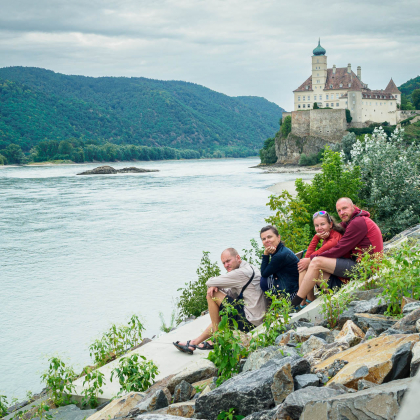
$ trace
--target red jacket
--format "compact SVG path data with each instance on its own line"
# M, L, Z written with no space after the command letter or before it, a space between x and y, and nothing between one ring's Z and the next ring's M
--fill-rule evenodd
M312 256L317 256L333 247L337 245L338 241L342 238L342 234L334 230L330 230L330 236L323 241L322 247L315 252L316 247L321 239L315 234L309 245L304 258L308 258Z
M370 253L383 252L383 241L381 232L378 226L370 218L370 213L355 207L355 211L352 216L349 222L342 222L341 224L346 230L343 236L336 246L322 253L321 256L331 258L345 258L346 253L356 254L360 254L371 246L374 248Z

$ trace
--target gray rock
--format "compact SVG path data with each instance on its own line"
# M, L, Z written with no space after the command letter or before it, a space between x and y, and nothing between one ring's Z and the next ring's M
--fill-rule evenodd
M332 343L328 344L322 348L319 349L305 355L305 359L308 360L311 365L315 365L328 358L336 354L346 350L349 348L349 343L336 341Z
M279 348L279 346L271 346L267 347L258 349L250 354L247 359L243 367L242 371L245 372L258 369L268 361L272 358L275 357L281 358L285 357L284 352L282 353Z
M106 174L127 173L137 173L152 172L156 172L159 170L149 170L141 168L133 167L129 167L118 170L110 166L104 165L106 166L102 166L77 174L78 175L85 175Z
M317 372L325 375L330 379L336 375L348 362L344 360L343 360L338 359L334 360L332 364L328 366L329 367L323 370L320 370ZM364 375L365 374L369 373L368 369L367 372L363 371Z
M322 401L327 399L333 397L343 394L345 392L339 390L323 387L306 387L308 388L301 389L294 392L287 397L282 406L282 411L283 411L294 420L299 420L303 410L306 405L311 402ZM322 417L317 418L321 419Z
M253 413L245 417L243 420L274 420L276 413L277 409L275 408L271 410L265 410Z
M420 384L420 373L418 373L412 380L409 386L409 390L404 397L401 408L397 416L397 420L419 420L419 406Z
M407 303L408 304L404 305L403 312L402 310L403 315L406 315L410 313L415 310L420 308L420 301L415 302Z
M308 340L303 343L300 349L301 353L305 355L306 354L324 347L327 343L325 340L316 336L312 335Z
M364 300L366 301L376 297L382 293L384 289L382 287L380 288L372 289L368 290L352 291L352 296L354 300L354 301L359 300Z
M410 365L410 376L413 377L419 372L420 362L420 341L413 346L412 351L412 357Z
M275 373L288 363L291 365L291 370L292 376L294 368L297 373L303 366L301 361L296 359L303 359L294 356L281 359L272 359L259 369L252 371L243 372L233 377L215 389L196 400L195 411L196 418L215 420L221 411L228 411L231 407L235 407L240 414L246 416L256 412L270 409L274 404L274 399L271 386L272 386ZM310 366L306 360L307 368Z
M358 391L360 391L366 389L367 389L378 386L378 384L376 383L374 383L365 379L361 379L360 381L359 379L357 386L358 384Z
M320 386L320 378L315 374L306 374L302 375L299 375L295 376L294 381L294 389L296 390L305 388L311 386L317 387Z
M420 333L420 319L416 321L416 330L419 334Z
M277 370L286 364L290 362L292 376L300 375L310 373L310 363L305 359L298 356L293 355L293 356L286 357L281 359L277 358L273 358L266 363L262 368L269 368Z
M356 313L352 319L355 324L365 332L370 328L374 329L377 335L391 327L399 329L395 326L395 319L391 317L387 317L383 315L376 314L362 313Z
M316 401L308 402L304 409L300 420L331 420L346 419L369 420L395 419L400 407L401 401L410 383L410 379L402 379L357 392L333 396Z
M405 316L393 325L393 328L403 331L404 331L405 334L417 333L416 327L416 323L420 318L420 309L416 309L411 312Z
M275 405L281 404L285 399L288 395L294 391L294 382L291 371L291 366L288 362L287 364L283 366L275 373L271 387L272 392Z
M420 238L420 224L418 224L402 232L395 236L390 240L384 243L384 252L388 252L393 248L396 246L400 245L401 243L409 238L419 242Z
M320 338L324 340L328 343L333 343L334 339L333 335L329 329L321 326L316 326L314 327L308 328L304 330L296 332L296 339L298 342L302 342L302 343L306 341L312 336L314 336Z
M177 385L184 380L191 384L195 382L217 376L217 369L215 365L210 361L206 359L200 359L196 362L191 363L188 367L177 374L170 379L167 385L167 387L172 394L176 386Z
M389 328L380 334L380 336L388 335L405 334L404 332L400 330L395 330L397 329L390 327L392 328Z
M149 412L163 408L168 406L170 402L167 397L166 393L162 389L158 389L157 391L147 396L129 412L129 416L136 416L146 412Z
M413 343L409 342L402 345L397 350L393 355L391 360L392 362L392 369L386 377L384 382L392 381L409 377L410 375L410 364L412 356L412 351Z
M299 320L292 322L291 323L286 325L285 328L287 331L291 329L295 329L304 327L308 328L313 327L316 325L308 320L299 319Z
M53 420L82 420L90 416L96 412L96 409L86 410L82 410L75 405L70 405L65 406L57 408L51 409L45 414L51 415ZM39 417L36 417L31 420L39 420Z
M173 416L174 415L164 414L154 414L150 413L152 414L146 414L140 415L136 417L136 420L185 420L185 417Z
M190 384L184 380L183 379L175 388L173 397L174 403L178 403L187 401L191 399L195 390L195 388Z
M369 328L366 332L365 334L365 338L360 342L363 343L369 340L377 337L377 333L376 332L373 328Z

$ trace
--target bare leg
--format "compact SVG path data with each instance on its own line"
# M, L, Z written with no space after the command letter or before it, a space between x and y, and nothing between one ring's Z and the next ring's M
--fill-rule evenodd
M302 283L303 279L307 272L307 270L303 270L305 271L299 272L299 289ZM304 297L301 303L302 306L306 304L306 297ZM309 300L309 297L308 298Z
M211 337L215 331L217 331L219 323L221 319L219 313L219 309L220 305L224 298L225 298L226 294L220 291L214 293L214 297L213 298L207 295L207 298L209 313L211 320L211 324L197 337L191 340L190 339L190 344L197 345ZM186 345L186 342L181 342L178 344ZM194 349L190 347L191 350L195 350Z

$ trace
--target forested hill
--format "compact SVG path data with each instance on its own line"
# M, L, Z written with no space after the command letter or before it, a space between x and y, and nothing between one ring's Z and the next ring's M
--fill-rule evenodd
M130 144L150 146L165 146L198 150L217 150L232 146L240 148L257 150L261 147L265 139L276 132L283 109L263 98L257 97L230 97L196 84L179 81L162 81L143 78L70 76L39 68L19 67L0 68L0 149L11 143L18 144L26 151L43 140L63 140L74 138L84 141L110 142L118 144Z

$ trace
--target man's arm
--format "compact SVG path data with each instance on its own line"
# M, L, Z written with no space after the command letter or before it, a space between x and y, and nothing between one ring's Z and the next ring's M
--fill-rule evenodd
M361 241L367 234L368 230L364 217L356 217L350 224L347 228L345 233L336 246L319 255L319 256L330 258L340 258L353 250Z
M240 267L227 273L223 274L219 276L210 278L206 283L207 287L230 288L242 288L250 278L252 274L252 271L247 269L247 267Z

